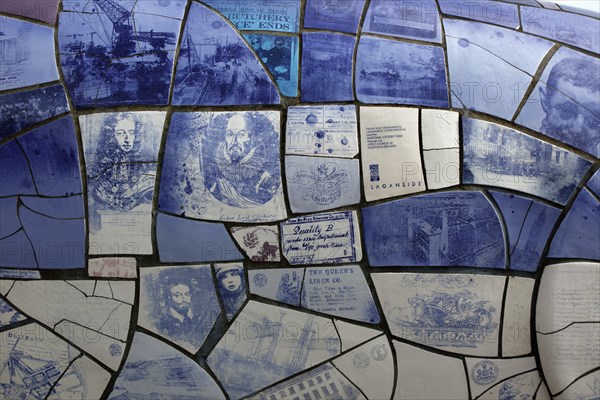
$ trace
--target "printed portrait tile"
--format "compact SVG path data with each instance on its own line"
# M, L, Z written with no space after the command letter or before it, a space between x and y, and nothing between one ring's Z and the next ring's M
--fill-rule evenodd
M173 105L213 105L262 104L279 104L280 98L273 82L239 33L228 24L222 17L203 5L195 2L191 6L182 40L174 86Z
M341 1L313 0L307 0L304 13L304 27L337 31L351 33L356 33L363 10L365 2L365 0Z
M238 30L247 31L267 31L292 32L298 32L299 26L301 7L301 0L262 0L258 3L253 0L204 0L205 3L221 12Z
M246 301L247 297L247 285L244 267L242 263L225 263L221 264L214 264L214 272L216 279L217 287L227 319L231 321L236 313L240 310Z
M279 227L276 225L272 226L264 225L259 226L246 227L240 226L230 228L231 233L238 246L244 251L246 255L251 261L260 262L279 262L281 258L280 254L279 235Z
M196 353L208 335L221 311L212 275L210 265L198 265L196 266L176 266L145 268L140 269L140 279L141 283L139 299L140 309L138 324L148 330L180 346L191 353Z
M287 214L284 201L279 153L280 143L279 113L274 111L239 111L235 112L211 112L175 113L170 124L163 164L158 209L184 217L220 221L254 223L269 222L284 219Z
M301 295L301 291L304 280L305 268L270 268L268 269L254 269L248 271L250 293L269 299L291 305L300 306Z

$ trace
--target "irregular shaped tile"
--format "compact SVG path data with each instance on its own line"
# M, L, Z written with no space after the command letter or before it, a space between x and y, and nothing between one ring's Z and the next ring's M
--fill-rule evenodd
M587 182L586 184L588 188L598 196L600 197L600 170L598 170Z
M357 216L355 211L344 211L338 212L310 215L289 219L281 224L281 239L284 257L293 265L302 264L314 264L356 262L362 261L362 249Z
M180 51L174 85L173 105L221 105L258 104L279 104L280 97L271 79L241 36L222 17L203 5L193 2L188 15Z
M69 108L63 87L60 84L46 88L14 93L6 95L0 95L0 139L10 135L37 123L69 111ZM0 8L6 3L1 3Z
M310 32L303 32L302 37L302 57L301 98L303 102L328 102L353 100L352 83L353 54L356 41L356 37L332 33Z
M68 196L82 193L82 187L77 143L73 120L69 117L65 117L38 128L17 139L27 157L39 195L46 196Z
M360 203L360 179L359 160L355 159L349 160L333 158L319 158L300 156L286 156L285 161L288 197L292 212L297 213L317 212Z
M84 297L93 296L94 291L97 281L91 280L87 280L83 281L79 280L67 280L66 283L72 286L73 286L80 291L86 296Z
M395 400L411 399L420 400L430 400L465 399L469 398L467 384L462 361L457 359L428 352L409 345L394 341L393 344L396 350L396 356L398 365L396 389L394 396Z
M112 290L109 281L100 281L100 280L96 282L96 283L93 295L96 296L103 297L112 298Z
M535 370L536 364L534 357L526 357L528 358L494 359L465 358L472 398L477 398L490 388L500 382L508 378L531 370Z
M2 2L0 5L0 12L10 14L23 16L42 21L51 24L55 23L58 7L59 0L23 0L25 1L13 2Z
M0 279L42 279L38 270L30 270L8 269L2 268L0 271ZM0 292L1 294L1 289Z
M364 103L385 103L410 104L437 107L448 107L448 91L446 77L446 68L443 49L439 47L409 43L367 36L362 36L359 43L356 61L356 90L358 100Z
M544 270L538 290L536 320L536 331L543 334L547 334L565 329L570 323L591 321L600 322L600 316L598 312L600 305L600 264L583 262L568 263L549 265Z
M0 266L4 267L19 268L38 268L38 262L37 262L33 245L31 241L23 230L20 230L12 235L0 240Z
M79 218L83 219L85 215L83 200L82 195L60 198L49 198L22 196L20 200L24 206L32 212L44 215L51 218L62 219L75 219Z
M339 320L333 320L341 341L341 351L344 352L373 338L383 333L382 332L374 329L368 328Z
M90 399L101 398L103 393L111 378L111 375L99 365L86 356L74 360L64 374L60 378L54 387L51 394L48 396L48 400L71 399L79 398L84 399L88 398Z
M83 218L79 219L58 219L45 216L31 211L24 207L19 207L18 216L23 226L23 230L34 245L35 257L40 269L77 268L85 268L85 221Z
M511 399L541 399L538 397L534 397L540 385L541 379L539 372L535 370L530 372L513 377L495 386L480 396L479 399L484 400L494 400L506 398Z
M499 2L464 0L438 0L440 7L442 13L455 16L503 26L516 29L520 26L519 11L516 5Z
M600 345L598 341L598 334L600 330L600 323L576 323L556 333L546 334L537 333L537 341L542 368L550 391L553 395L563 390L580 376L585 373L600 367Z
M561 1L560 8L566 11L570 12L589 16L593 17L597 19L600 18L600 14L599 12L592 9L588 9L580 7L580 6L565 4L565 1Z
M260 226L244 227L240 226L230 228L231 234L238 245L245 253L250 260L258 262L280 262L279 226L270 226L264 225Z
M524 278L509 276L506 296L504 302L504 310L502 334L502 357L511 357L524 355L531 353L531 314L531 304L533 300L532 296L535 283L535 279Z
M555 3L548 1L538 1L543 7L544 8L558 10L560 10L560 7Z
M246 301L247 297L246 289L247 287L245 270L242 263L230 263L228 264L214 264L214 270L221 302L227 318L230 322Z
M182 18L185 8L182 2L166 3L172 7L162 7L158 1L127 2L123 1L99 2L70 2L65 3L64 9L76 12L62 12L59 17L58 34L58 41L60 49L60 60L68 90L76 107L97 107L117 105L167 105L175 51Z
M236 318L234 323L215 347L207 359L207 363L228 394L233 399L238 399L292 375L332 358L340 352L340 341L331 320L266 304L250 301ZM245 340L235 340L243 332ZM244 382L240 380L239 376L245 376Z
M536 400L552 400L553 398L549 393L546 384L542 382L539 389L538 390L535 397Z
M116 300L124 302L128 304L133 304L135 300L135 282L129 281L109 281L112 297Z
M306 372L260 392L253 396L248 398L249 400L278 399L289 397L289 398L300 399L301 396L306 399L326 399L365 400L367 399L362 392L337 369L331 363L327 363Z
M369 287L362 270L357 264L337 267L311 267L307 268L303 285L301 306L311 310L331 315L368 323L377 324L381 321Z
M17 216L17 211L18 197L8 197L6 198L0 198L0 221L2 222L0 225L0 239L3 239L13 234L21 228L21 223Z
M280 220L286 218L286 211L281 180L279 152L280 144L280 113L273 111L214 112L175 113L171 120L162 170L159 203L159 209L181 216L211 220L259 223Z
M0 328L5 326L14 324L21 321L25 320L27 317L20 313L4 300L0 297Z
M476 356L498 356L499 326L505 277L499 276L455 274L378 273L371 275L386 318L392 334L405 339L443 350Z
M568 213L562 222L552 241L548 256L551 257L574 258L584 258L600 260L600 248L598 239L600 236L600 204L584 187L579 194Z
M38 399L46 397L56 382L68 368L73 359L80 355L79 351L38 324L33 323L0 333L0 379L2 383L2 393L4 398L25 398Z
M88 296L64 281L46 280L42 281L18 281L6 297L13 304L30 317L36 319L52 328L59 323L65 323L72 326L77 325L84 327L94 333L87 340L91 343L93 337L101 333L107 336L124 342L127 338L128 330L122 328L129 323L131 312L131 306L112 299ZM72 331L67 330L62 336L72 341ZM132 284L129 290L135 290ZM115 368L119 366L117 361Z
M194 266L164 267L144 268L140 270L140 280L141 284L139 297L140 311L138 322L140 326L177 344L191 353L196 353L208 335L221 311L209 264Z
M135 258L121 257L107 257L105 258L90 258L88 261L88 273L90 277L100 277L123 278L137 278L137 268L136 270L137 263Z
M52 28L4 16L2 16L2 27L3 33L1 42L4 50L0 65L1 76L0 83L0 91L35 85L60 79L56 66L54 40L54 32Z
M425 150L459 148L459 113L453 111L430 109L421 109L421 126L423 149Z
M305 272L303 268L278 268L274 269L256 269L248 271L250 292L259 296L291 305L300 306L300 298Z
M355 105L318 105L316 106L290 106L287 110L286 141L286 154L322 156L332 156L344 158L353 158L358 152L358 139L356 109Z
M293 36L289 36L251 33L243 35L247 42L250 43L256 53L266 66L275 80L282 94L288 97L296 97L298 94L298 64L299 42L297 37Z
M239 260L244 258L236 247L223 224L198 221L176 217L158 212L156 224L156 232L159 257L162 262L193 262ZM172 238L179 238L177 241Z
M395 374L394 367L394 359L387 336L383 335L357 348L356 349L333 360L333 365L337 368L364 393L365 396L370 399L389 399L392 394L394 383Z
M439 189L460 184L460 151L458 147L453 149L429 150L423 150L423 158L425 165L425 171L428 189Z
M27 159L16 140L13 140L1 146L0 147L0 197L19 195L17 194L30 195L37 195L37 191Z
M373 0L370 4L363 25L363 31L373 33L439 43L442 42L441 36L442 30L436 2L433 0L424 0L417 3L407 3L384 0Z
M541 36L553 40L573 45L596 53L600 53L600 28L597 20L592 18L565 12L542 9L538 8L522 7L521 11L523 27L523 31Z
M462 107L494 115L507 120L511 120L525 93L541 61L553 45L551 42L508 29L480 23L449 19L445 19L444 23L447 41L449 70L451 89L460 102L452 101L452 107ZM473 59L478 59L477 63L469 62Z
M276 31L287 32L298 32L299 28L300 14L301 5L299 0L262 0L259 4L252 0L206 0L204 2L222 13L237 29L242 30Z
M600 123L600 82L596 79L598 70L600 66L600 60L561 46L548 63L538 83L516 119L517 123L582 150L600 158L600 137L597 133L597 127Z
M375 200L424 191L425 187L420 154L418 109L383 107L361 107L360 111L361 123L361 135L363 184L367 201Z
M540 7L539 3L537 1L533 0L503 0L506 2L510 3L523 5L527 6Z
M485 121L468 118L463 118L463 183L472 184L492 185L520 191L539 196L564 205L591 165L591 163L568 151L510 128Z
M365 0L330 2L323 0L307 0L304 12L304 27L337 31L351 33L356 33L358 28L359 21L363 11Z
M141 398L208 398L218 400L225 398L218 385L208 373L194 361L170 346L150 336L140 332L136 332L126 361L114 385L113 392L109 395L108 399Z
M592 400L600 395L600 371L596 371L577 380L560 394L554 397L555 399L560 400L579 399L583 400L590 399ZM546 400L544 398L540 398L539 393L536 399ZM549 395L547 398L550 399Z
M549 237L560 214L560 210L527 198L506 193L492 191L491 194L498 205L503 216L507 231L510 244L510 269L517 270L534 271L536 270Z
M365 242L370 266L395 266L408 265L431 266L466 266L492 268L505 268L505 246L501 224L489 201L479 192L456 191L422 195L368 207L362 209Z
M12 288L14 284L14 281L12 280L3 279L1 280L0 281L0 294L3 294L1 295L6 296L7 294Z

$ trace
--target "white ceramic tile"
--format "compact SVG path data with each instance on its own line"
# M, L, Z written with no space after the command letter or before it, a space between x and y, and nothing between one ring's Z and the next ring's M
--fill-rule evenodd
M427 185L430 190L439 189L460 184L460 152L458 148L452 148L450 149L429 150L423 151L423 155L425 166L425 172L427 180Z
M550 395L547 387L544 382L542 382L535 397L536 400L552 400L552 396Z
M533 289L535 284L535 280L526 278L514 277L508 277L508 287L504 307L504 314L502 338L502 357L510 357L528 354L531 350L531 330L530 315Z
M261 225L263 226L241 227L232 227L230 231L238 245L246 254L250 260L258 262L280 262L279 226L273 226Z
M477 397L498 383L512 376L526 372L536 368L535 357L528 357L527 358L493 359L466 358L466 362L469 382L472 396Z
M93 295L96 282L95 280L85 280L79 281L75 280L71 281L71 280L64 281L68 284L73 286L82 292L87 296L91 296Z
M5 295L9 292L12 287L14 283L14 281L12 280L0 280L0 294Z
M4 300L0 297L0 327L5 327L3 326L10 325L22 321L26 319L26 317L17 311L12 307Z
M557 400L570 400L574 399L579 400L596 400L600 394L600 369L579 379L575 382L563 392L561 394L554 397ZM550 399L550 396L542 397L538 394L535 400L543 400Z
M91 258L88 262L88 272L91 277L129 278L137 278L137 271L136 267L137 263L135 258L125 257L107 257L105 258Z
M458 359L444 356L422 350L406 344L394 341L398 366L397 381L394 400L429 400L468 399L468 388L462 361Z
M49 400L100 399L111 377L109 373L96 363L86 356L84 356L73 361L72 363L53 389L48 399Z
M498 384L480 396L479 399L484 400L495 400L507 398L510 399L533 399L536 392L541 382L541 377L538 371L534 369L534 371L513 377Z
M133 304L135 300L135 282L127 281L110 281L109 284L112 290L112 294L114 299L130 304Z
M113 295L111 287L108 281L97 281L95 287L93 295L96 296L102 297L113 298Z
M446 148L459 148L459 114L453 111L430 109L421 109L421 126L423 150L439 149Z
M304 276L304 268L277 268L273 269L257 269L248 271L250 292L259 296L284 303L299 306L301 290Z
M369 399L387 399L391 398L394 382L394 362L392 353L389 342L386 336L381 336L334 360L333 363L348 379L358 386Z
M349 350L349 349L369 340L382 333L383 332L339 320L334 320L338 333L340 337L342 346L341 348L342 352Z

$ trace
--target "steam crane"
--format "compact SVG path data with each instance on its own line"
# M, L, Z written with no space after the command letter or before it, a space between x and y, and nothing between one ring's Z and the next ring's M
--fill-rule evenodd
M113 56L118 57L122 57L130 55L135 52L135 44L133 34L133 30L130 21L131 13L113 0L93 0L96 5L102 9L113 24L113 28L111 42Z

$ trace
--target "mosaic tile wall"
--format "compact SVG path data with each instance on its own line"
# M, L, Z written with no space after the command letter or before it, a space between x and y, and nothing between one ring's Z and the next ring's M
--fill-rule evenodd
M542 1L404 0L1 0L0 25L0 399L243 399L290 400L345 399L598 399L600 388L600 22L595 14Z

